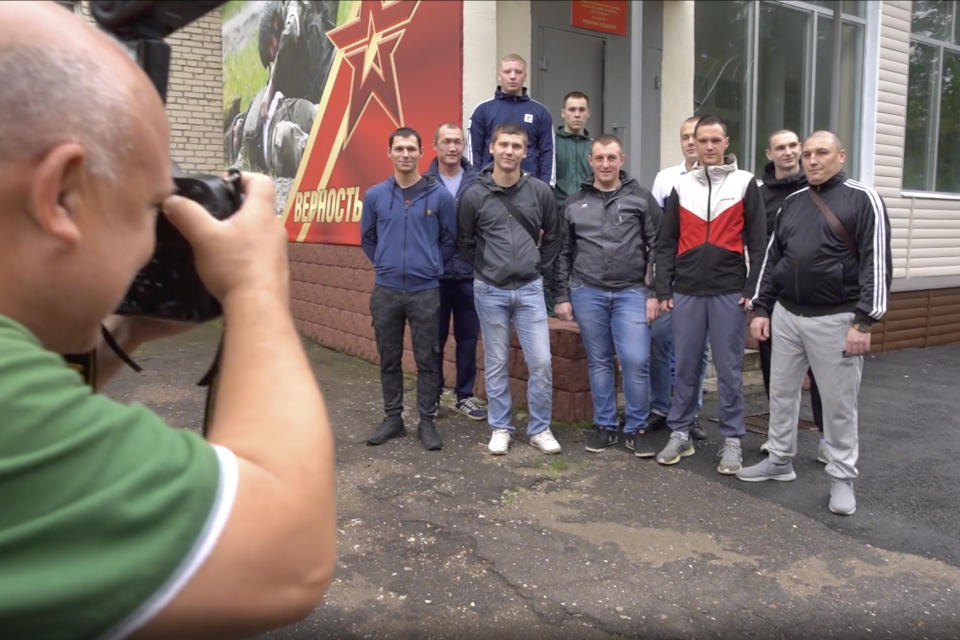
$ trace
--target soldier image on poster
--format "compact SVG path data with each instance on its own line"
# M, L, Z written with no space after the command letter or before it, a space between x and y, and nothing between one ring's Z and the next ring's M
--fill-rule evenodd
M292 178L296 175L317 111L317 107L336 51L326 32L336 27L339 2L298 0L274 0L262 3L250 3L229 19L248 25L257 24L255 33L247 26L248 37L255 37L259 61L268 74L266 85L256 92L245 111L239 112L239 101L234 100L234 112L226 119L225 152L228 166L266 173L277 178ZM229 26L225 19L224 28L226 41Z

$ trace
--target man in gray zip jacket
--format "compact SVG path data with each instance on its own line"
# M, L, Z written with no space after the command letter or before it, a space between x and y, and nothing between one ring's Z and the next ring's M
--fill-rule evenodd
M529 373L527 388L529 418L527 433L530 443L545 453L559 453L560 447L549 428L552 410L552 375L549 331L544 303L542 274L554 261L560 246L560 227L553 192L547 184L521 171L520 167L527 150L527 136L521 125L505 124L495 128L490 145L493 161L461 197L458 210L458 247L461 253L475 267L474 298L483 336L486 390L488 399L488 421L493 431L488 448L493 455L506 454L515 428L511 423L512 408L508 372L511 320L515 327Z
M625 158L620 140L611 135L602 135L592 142L589 161L594 173L592 180L582 182L581 190L567 198L563 212L564 233L561 251L556 268L556 314L562 319L577 319L588 360L589 378L594 409L595 431L587 438L586 451L600 452L617 443L617 427L614 352L621 365L626 406L624 434L626 446L642 456L650 447L645 445L644 434L650 407L649 386L650 323L659 316L659 302L643 285L648 264L652 263L661 210L653 196L622 169Z

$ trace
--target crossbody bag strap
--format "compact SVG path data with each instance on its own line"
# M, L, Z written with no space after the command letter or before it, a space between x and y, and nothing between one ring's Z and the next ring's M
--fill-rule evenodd
M494 193L507 210L508 216L512 218L526 230L533 240L536 246L540 247L540 236L539 232L523 214L518 209L506 194L500 192Z
M859 257L859 252L856 245L843 225L819 194L811 188L807 190L811 199L826 220L833 231L840 236L850 251L855 257Z

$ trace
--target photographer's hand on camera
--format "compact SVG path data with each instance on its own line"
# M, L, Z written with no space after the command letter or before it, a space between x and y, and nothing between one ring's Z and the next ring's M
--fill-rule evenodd
M289 286L285 229L273 212L274 192L272 180L264 175L244 173L242 180L245 202L234 215L224 220L217 220L195 202L181 196L170 196L163 204L164 211L170 221L191 244L198 273L206 287L221 303L227 316L231 313L229 308L234 299L247 296L273 298L284 305L288 304Z
M230 448L240 462L240 487L246 482L251 491L239 492L231 518L245 524L225 530L221 544L242 546L247 561L238 565L232 553L223 553L221 565L215 555L165 613L169 621L190 610L192 598L201 598L216 606L232 609L239 600L246 603L235 628L252 628L308 612L332 576L335 540L334 519L333 441L323 401L290 314L286 232L273 211L273 182L263 175L243 175L244 204L232 217L218 221L194 202L174 195L164 202L165 213L194 249L197 272L211 293L219 299L224 310L225 331L219 378L215 386L214 407L208 430L208 441ZM307 536L299 554L287 555L281 564L271 543L291 535ZM257 582L242 576L251 570L250 561L259 566ZM162 613L155 631L167 633L178 628L165 626ZM299 596L291 599L288 584L299 582ZM301 562L315 567L305 583ZM266 521L271 522L274 533L265 532ZM264 534L251 537L251 530Z

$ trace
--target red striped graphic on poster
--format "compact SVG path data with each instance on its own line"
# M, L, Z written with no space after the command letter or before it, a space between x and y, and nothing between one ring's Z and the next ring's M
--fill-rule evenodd
M461 2L406 1L388 2L366 1L354 2L348 18L325 35L337 47L313 126L282 214L290 241L316 243L359 245L362 198L368 188L393 174L387 153L389 133L402 126L412 127L422 135L425 151L421 171L429 161L433 130L440 122L460 120L462 95Z

